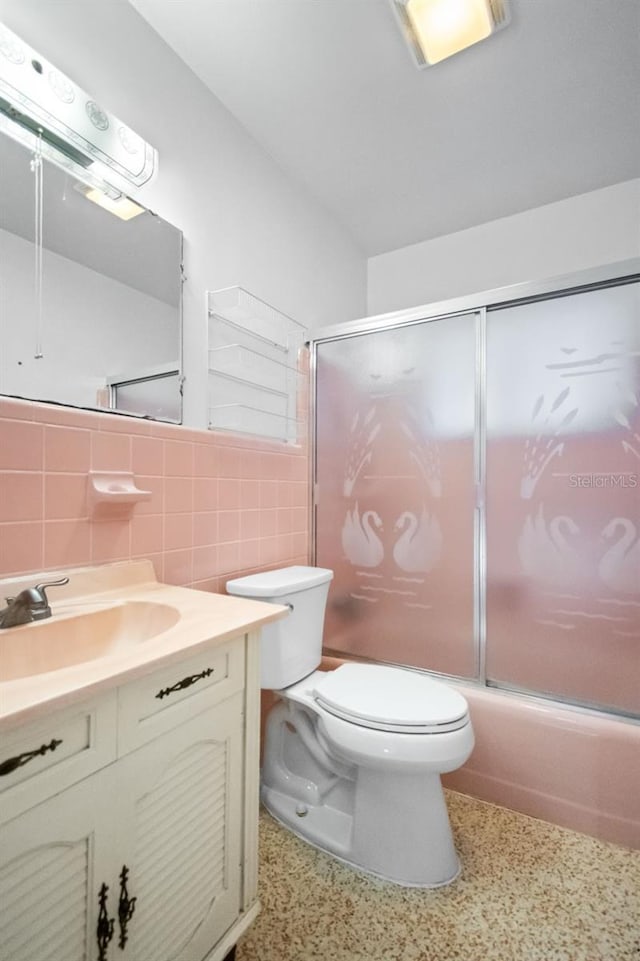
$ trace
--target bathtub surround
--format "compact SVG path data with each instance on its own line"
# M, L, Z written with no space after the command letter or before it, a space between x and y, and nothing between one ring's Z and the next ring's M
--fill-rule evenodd
M444 783L451 788L598 838L640 850L640 769L638 765L640 730L637 724L596 712L583 711L551 702L465 684L455 685L468 701L476 733L476 749L464 768L444 776Z
M316 333L313 345L316 375L317 519L315 541L317 563L336 572L328 607L326 644L347 655L390 661L459 677L480 677L499 687L540 693L578 704L637 716L640 712L640 518L639 509L640 407L636 396L640 388L640 260L556 281L554 294L531 286L496 292L469 301L426 306Z
M259 893L263 912L237 948L236 961L396 961L637 961L640 945L640 854L569 831L450 791L447 801L464 871L453 886L433 891L405 890L362 875L303 843L264 813L261 820Z
M0 398L0 576L145 557L152 560L159 581L218 592L230 576L279 565L306 562L308 551L308 488L307 445L280 445L119 416ZM152 492L151 499L136 506L130 518L92 520L88 494L88 471L132 472L138 487Z
M640 792L638 702L640 679L637 541L638 521L637 456L638 430L638 313L640 307L637 260L542 284L430 305L315 332L312 346L316 376L316 562L335 571L327 610L325 652L478 679L501 694L470 686L472 723L481 718L483 734L457 788L616 841L640 847ZM607 710L636 717L615 722ZM550 699L584 706L564 708Z

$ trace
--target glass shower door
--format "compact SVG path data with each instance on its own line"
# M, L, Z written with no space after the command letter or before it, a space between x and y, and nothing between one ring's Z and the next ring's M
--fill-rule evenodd
M631 283L488 311L487 330L487 678L491 682L629 712L640 712L640 284Z
M316 344L316 563L335 571L326 616L325 645L336 652L463 676L477 674L474 520L475 502L476 339L479 314L473 313L325 341Z

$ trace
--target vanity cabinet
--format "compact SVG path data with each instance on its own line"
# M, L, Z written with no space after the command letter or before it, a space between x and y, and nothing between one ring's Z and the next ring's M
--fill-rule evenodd
M0 827L0 957L7 961L25 961L36 958L40 961L95 961L99 956L95 937L98 915L99 876L111 877L117 882L117 863L112 858L112 839L109 834L112 770L108 769L87 779Z
M240 912L242 765L242 695L237 695L126 757L121 767L118 790L123 792L119 849L122 863L129 868L128 895L136 898L125 952L110 952L114 956L140 961L175 958L184 961L201 961L218 939L218 933L228 929ZM119 934L117 891L109 912L116 915L116 940Z
M158 669L86 703L56 713L32 727L19 728L2 739L0 765L29 751L25 743L48 748L0 778L0 959L12 961L221 961L257 914L257 847L259 694L256 632L250 632L222 645L201 648L198 654ZM74 751L69 749L70 735L77 727Z

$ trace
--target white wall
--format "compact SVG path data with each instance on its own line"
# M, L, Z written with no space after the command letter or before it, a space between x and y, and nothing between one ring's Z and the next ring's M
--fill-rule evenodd
M139 200L184 231L186 280L184 292L185 354L185 421L194 426L206 427L206 319L205 290L239 284L309 327L353 319L364 314L366 293L366 261L359 248L318 202L286 175L125 0L0 0L0 19L158 149L161 163L157 179L138 193Z
M34 243L4 230L0 232L0 393L49 400L81 406L95 406L97 394L111 376L143 374L156 366L178 361L178 345L175 308L165 303L46 249L43 258L43 276L42 359L34 360L37 335L35 315L34 262Z
M369 260L367 315L372 315L425 304L523 282L541 280L638 256L640 252L640 178L493 221L462 231L379 255Z

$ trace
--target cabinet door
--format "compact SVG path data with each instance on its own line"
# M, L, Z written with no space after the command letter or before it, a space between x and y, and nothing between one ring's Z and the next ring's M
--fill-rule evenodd
M239 915L242 805L243 697L241 693L208 710L126 757L118 764L121 792L129 800L122 812L122 836L117 848L126 853L129 872L128 895L137 899L128 929L123 961L202 961Z
M104 882L116 884L118 869L111 853L114 822L107 800L112 796L113 770L112 766L3 825L0 831L0 957L4 961L95 961L101 957L97 939L100 888ZM106 907L109 917L117 916L117 889L113 886L107 893ZM115 938L109 947L111 957L115 944Z

